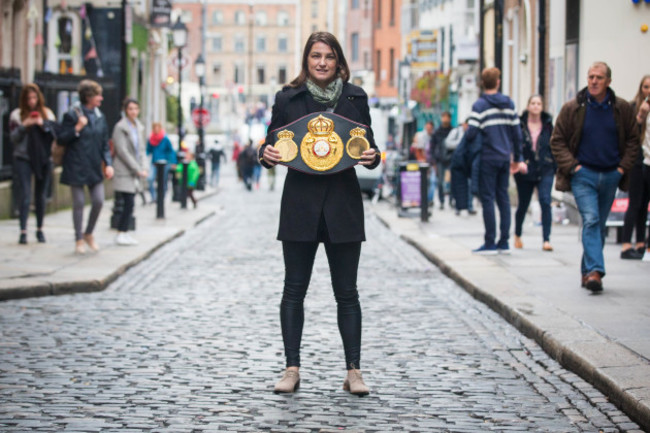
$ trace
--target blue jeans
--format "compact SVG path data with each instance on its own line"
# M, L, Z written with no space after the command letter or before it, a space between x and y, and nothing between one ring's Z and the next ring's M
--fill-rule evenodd
M427 193L428 197L428 203L431 204L433 203L437 181L437 177L436 170L434 167L430 167L429 172L429 184Z
M583 222L582 233L583 254L581 265L581 271L583 275L596 271L600 272L603 277L605 273L603 250L606 232L606 223L616 192L622 174L616 170L605 172L594 171L584 166L574 174L571 180L571 185L574 197Z
M518 206L515 215L515 235L522 236L523 222L530 203L533 192L536 186L538 193L538 197L541 209L543 238L544 241L549 241L552 221L551 200L551 192L554 176L554 172L549 172L537 180L530 180L522 179L516 176L515 177L518 195Z
M484 243L485 247L490 248L496 246L496 223L494 207L495 198L499 210L500 222L500 233L499 246L504 246L508 243L511 220L511 214L508 190L510 171L509 172L510 165L509 161L499 161L481 160L479 171L479 193L483 211L483 217L485 229Z
M212 163L211 168L211 172L210 185L214 187L218 185L219 181L220 169L220 163Z

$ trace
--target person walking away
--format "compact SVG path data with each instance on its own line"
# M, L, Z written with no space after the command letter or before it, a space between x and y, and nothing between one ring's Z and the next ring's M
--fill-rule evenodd
M215 139L215 146L210 149L208 153L208 156L211 162L211 168L210 185L215 188L218 187L219 182L221 159L225 163L227 162L227 158L222 146Z
M52 111L45 106L44 98L37 84L30 83L23 86L19 99L19 107L11 112L9 120L10 139L14 147L13 156L13 180L18 194L19 224L20 229L19 244L27 244L27 224L31 202L32 188L32 175L34 178L34 196L36 215L36 237L38 242L42 243L46 242L43 230L47 191L52 172L51 155L51 147L54 139L55 117Z
M146 154L151 156L151 164L149 174L147 181L152 202L155 203L157 198L157 175L156 162L161 161L166 161L164 168L164 175L163 194L166 194L168 182L168 175L170 167L177 163L177 158L171 142L163 129L162 124L155 121L152 125L152 132L147 143Z
M257 160L257 157L252 145L252 140L249 140L248 144L244 148L239 154L237 162L238 170L240 173L245 186L248 191L252 190L254 170L255 160Z
M518 173L514 175L517 188L518 202L515 218L515 224L514 247L520 249L524 247L521 239L523 228L523 223L534 191L536 188L541 209L543 242L542 251L553 251L550 241L550 235L552 222L551 199L551 192L556 169L556 165L550 147L550 140L553 129L552 119L551 115L543 111L543 98L539 95L534 95L529 98L527 108L520 117L523 140L523 155L527 168L527 173Z
M498 253L509 254L509 232L511 223L510 204L508 193L509 177L511 173L526 172L526 165L523 161L522 152L522 139L518 116L512 100L498 91L501 82L500 77L501 71L497 68L487 68L482 71L481 78L484 92L473 105L468 124L467 137L468 142L473 141L477 135L481 133L481 147L479 171L479 194L483 210L483 217L485 229L484 244L472 252L478 254L489 255ZM500 238L496 243L496 224L494 208L495 198L499 210L500 224Z
M629 184L629 171L633 168L639 147L638 134L634 113L629 103L618 97L610 87L612 74L610 68L605 62L595 62L588 68L587 87L578 92L576 98L564 104L557 118L551 141L551 148L558 167L556 178L556 189L560 191L572 191L582 220L582 239L583 253L581 263L581 286L593 292L603 291L602 278L606 275L603 251L606 232L606 222L618 187L627 192Z
M636 120L639 130L639 136L641 144L641 150L638 154L635 164L630 172L630 183L628 195L629 199L628 206L624 219L624 224L622 234L622 247L620 255L621 259L642 259L646 250L646 229L648 213L648 204L650 200L650 129L648 112L650 108L650 74L642 78L637 94L632 102L633 109L636 114ZM632 246L632 230L636 230L636 244Z
M115 240L115 244L123 246L137 245L138 243L128 232L130 223L133 213L136 192L141 191L141 181L147 178L147 166L144 127L138 119L140 109L139 104L135 99L127 98L123 105L124 116L114 127L112 137L114 148L114 174L113 183L115 193L120 192L123 200L123 209L118 222L118 233Z
M99 109L103 100L102 87L93 80L83 80L78 84L79 103L75 104L63 117L62 124L57 139L58 144L66 146L60 182L70 186L73 203L73 222L75 234L75 252L83 255L86 251L84 241L93 252L99 251L99 246L94 237L93 232L103 204L105 195L103 181L105 177L110 180L114 173L109 145L109 131L105 116ZM88 188L91 201L91 208L85 231L82 232L83 213L85 204L84 187Z
M445 141L452 129L451 122L451 114L446 111L441 114L441 124L431 136L429 156L431 165L435 167L437 178L438 192L440 205L440 209L444 210L446 176L451 160L451 155L453 152L448 151Z
M192 202L195 209L198 203L194 195L197 183L200 176L200 168L192 153L187 150L184 152L185 158L183 162L188 164L187 192L188 196ZM183 164L177 164L176 169L176 177L180 185L182 185L183 169Z
M460 215L465 209L471 215L478 213L474 210L473 203L473 191L478 187L472 188L472 184L477 182L477 173L473 174L473 168L477 154L480 149L480 137L478 134L472 142L472 148L468 145L465 133L468 127L467 119L462 124L452 130L444 141L450 144L449 148L454 149L450 163L451 183L450 193L456 208L456 215Z
M320 242L324 244L329 263L333 289L337 305L338 326L343 342L347 373L342 389L359 396L369 394L369 389L364 383L360 369L361 341L361 310L357 288L357 276L362 242L365 238L362 196L355 169L349 169L332 174L314 175L288 168L281 204L278 238L282 242L285 270L284 288L280 310L281 325L285 351L286 369L281 380L275 385L274 392L295 392L300 384L299 370L301 363L300 350L304 318L303 302L307 291L317 249ZM280 152L271 145L274 130L313 112L333 112L367 126L370 147L361 154L359 163L371 169L380 164L381 158L372 134L368 97L362 89L349 83L350 72L340 44L332 34L325 32L315 32L310 35L303 50L300 75L276 94L266 144L260 147L259 157L263 166L269 168L280 162Z

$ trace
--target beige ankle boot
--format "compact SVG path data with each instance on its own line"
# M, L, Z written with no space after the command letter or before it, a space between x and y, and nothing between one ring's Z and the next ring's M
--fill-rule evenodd
M350 369L344 382L343 387L344 390L349 392L352 394L360 396L364 396L369 394L369 389L364 382L362 376L361 371L357 369Z
M292 393L298 390L300 383L300 378L298 370L291 370L287 369L284 373L282 379L276 383L274 390L275 393Z

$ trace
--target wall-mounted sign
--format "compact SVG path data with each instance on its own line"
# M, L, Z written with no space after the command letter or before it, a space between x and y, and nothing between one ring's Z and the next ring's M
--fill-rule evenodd
M168 0L152 0L152 6L150 18L150 24L154 27L170 27L171 23L171 2Z

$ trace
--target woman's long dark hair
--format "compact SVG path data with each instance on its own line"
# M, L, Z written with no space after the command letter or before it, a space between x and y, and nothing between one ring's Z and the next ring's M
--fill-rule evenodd
M30 112L35 111L39 112L41 116L44 120L48 119L47 113L46 111L44 97L38 85L34 83L29 83L24 85L21 91L19 99L20 116L21 120L25 119L29 116ZM35 109L31 109L28 104L28 98L30 93L35 93L37 96L37 101Z
M643 94L643 85L646 80L650 79L650 75L645 75L641 80L639 86L638 91L633 102L636 111L635 116L638 114L639 109L645 98ZM646 127L646 122L644 121L641 126L640 142L642 143L644 139Z
M315 32L310 35L307 41L304 48L301 65L301 73L288 85L291 87L298 87L304 84L309 77L308 66L308 57L313 45L318 42L321 42L329 46L333 51L336 57L337 65L336 78L341 78L344 83L349 81L350 75L350 71L341 47L335 36L328 32Z

